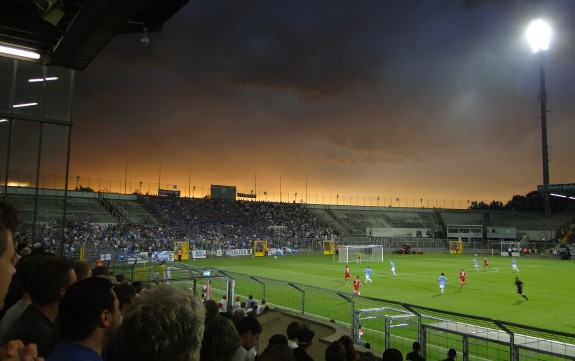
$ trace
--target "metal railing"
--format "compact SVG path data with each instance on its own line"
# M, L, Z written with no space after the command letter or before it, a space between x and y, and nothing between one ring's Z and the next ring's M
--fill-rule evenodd
M210 269L211 277L203 277L205 269L184 263L174 262L161 266L169 270L169 278L166 271L161 278L151 262L146 265L147 272L138 271L139 277L151 276L140 281L155 282L167 282L188 289L197 294L199 278L208 283L215 299L226 293L229 299L239 294L243 299L252 294L256 300L266 299L271 307L330 320L350 327L350 336L359 343L369 342L372 349L379 351L392 347L406 352L411 349L412 342L418 339L421 344L424 356L428 361L444 359L449 347L458 350L459 360L508 360L513 361L526 360L575 360L575 334L543 329L487 318L428 308L422 306L354 295L302 284L266 278L265 274L254 275ZM111 263L111 270L119 267L123 263ZM360 338L357 332L360 324L364 335ZM124 266L120 272L126 274L130 270Z

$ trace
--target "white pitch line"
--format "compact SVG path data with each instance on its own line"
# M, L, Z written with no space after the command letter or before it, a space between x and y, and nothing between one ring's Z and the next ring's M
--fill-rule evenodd
M294 274L305 275L310 277L323 278L334 280L343 279L343 277L332 277L316 275L305 273L292 271L282 270L277 270L278 272L285 273L290 273ZM258 267L250 266L249 268L263 269L270 272L270 268L264 267ZM240 267L228 267L222 270L238 268L246 269L245 265ZM274 270L275 272L275 269L271 269Z

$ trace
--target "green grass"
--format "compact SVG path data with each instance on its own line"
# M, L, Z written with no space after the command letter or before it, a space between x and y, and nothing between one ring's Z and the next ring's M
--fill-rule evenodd
M537 256L518 257L519 274L511 271L511 257L488 257L493 270L483 270L482 262L483 256L476 257L480 265L480 271L475 271L472 262L473 255L385 255L386 262L365 262L361 265L350 263L353 279L358 274L363 283L363 270L368 264L373 270L373 284L364 285L361 289L361 295L465 314L486 317L551 330L575 333L575 326L571 321L572 303L575 298L575 289L571 284L571 274L574 270L575 263ZM195 266L216 268L229 271L313 286L339 292L352 293L352 286L343 282L343 269L345 264L332 261L332 256L311 256L260 257L256 258L248 257L214 258L190 261ZM518 295L514 283L516 275L524 282L524 292L530 300L525 300ZM444 294L440 294L437 280L442 271L449 280ZM467 284L460 290L458 272L462 268L468 273ZM389 267L389 259L395 261L398 277L392 277ZM272 306L274 300L268 299Z

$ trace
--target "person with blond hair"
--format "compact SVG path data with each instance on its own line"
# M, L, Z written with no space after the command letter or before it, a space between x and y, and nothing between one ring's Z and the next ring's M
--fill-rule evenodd
M128 310L114 339L114 347L111 351L113 360L132 361L198 361L204 332L205 308L203 304L190 293L170 285L161 285L135 298L135 302Z

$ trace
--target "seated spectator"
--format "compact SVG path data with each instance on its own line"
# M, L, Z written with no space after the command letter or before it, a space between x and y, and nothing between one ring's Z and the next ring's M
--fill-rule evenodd
M377 361L377 359L373 353L368 351L369 352L365 352L359 357L358 361Z
M293 350L296 361L313 361L313 359L308 353L309 348L313 343L313 337L315 336L315 332L308 328L302 328L298 333L298 347Z
M205 327L204 334L201 346L200 357L200 361L230 361L235 353L241 345L241 340L238 332L235 326L231 320L224 317L217 317L205 321L206 326Z
M224 294L222 297L222 298L219 303L221 305L220 308L220 312L226 312L227 310L227 296Z
M233 313L232 319L234 323L236 326L237 328L237 325L241 319L242 319L247 316L246 315L245 311L242 309L238 309L237 311Z
M117 283L120 284L128 284L129 282L127 278L126 278L124 274L118 274L115 278Z
M241 296L236 296L235 302L234 303L232 307L232 313L234 313L238 310L242 308L241 303Z
M114 347L110 350L112 354L111 358L115 360L130 361L198 361L204 331L205 307L192 294L168 285L161 285L135 298L135 302L128 310L114 339Z
M111 276L110 270L106 267L102 266L98 266L92 269L92 277L99 277L110 278Z
M300 322L294 321L287 325L287 328L286 333L288 340L288 346L292 349L294 349L298 347L297 342L297 337L301 327L299 323Z
M277 344L284 345L288 346L288 340L286 336L282 334L273 334L269 339L267 348L268 348Z
M220 309L218 303L217 303L213 300L206 300L203 302L205 307L206 315L205 317L206 321L210 319L215 318L219 316L219 311Z
M248 301L246 302L246 306L243 308L250 309L257 303L254 300L253 294L252 296L251 293L248 297Z
M266 302L265 298L261 300L261 304L257 306L257 313L258 315L262 313L269 308Z
M357 334L356 342L354 343L361 345L365 347L366 341L365 341L361 338L364 336L364 332L363 332L361 324L358 324Z
M254 317L245 317L240 320L236 326L242 343L234 355L234 360L254 361L257 354L256 345L262 332L262 328L260 322Z
M293 350L286 345L282 344L273 344L275 345L268 346L264 352L257 358L257 361L295 361L295 357L293 353Z
M382 361L403 361L403 357L402 353L398 350L393 348L390 348L385 350L382 356Z
M54 351L48 356L47 361L99 360L104 347L114 332L118 329L122 318L119 307L119 302L113 290L113 284L108 280L101 278L88 278L71 285L66 292L60 304L59 309L60 342Z
M141 294L143 289L143 285L141 281L135 281L133 282L132 283L132 287L135 289L136 293L136 297L140 295Z
M19 339L26 343L36 343L39 356L44 357L48 356L56 346L58 341L58 329L55 321L58 315L59 304L66 290L76 279L72 261L64 257L50 257L41 260L31 271L28 278L28 286L32 303L9 328L0 343L1 344L8 340Z
M415 341L412 345L412 351L407 354L406 356L406 360L413 361L423 361L425 360L420 354L421 347L419 342Z
M92 277L92 270L91 270L88 262L84 260L76 260L74 263L74 269L77 277L77 281Z
M326 348L325 353L325 361L345 361L347 360L346 355L347 354L345 346L339 341L334 341ZM351 337L350 340L351 342Z
M456 356L456 350L452 348L451 347L448 351L448 357L442 361L451 361L455 360Z
M250 309L249 307L246 311L246 314L250 316L255 316L257 315L258 305L254 303Z
M358 359L358 355L356 351L353 343L351 337L347 335L342 335L339 340L345 348L346 358L347 361L355 361Z
M123 316L126 313L127 309L134 301L136 297L136 292L135 288L131 285L127 284L121 284L114 286L114 291L119 302L120 311Z

